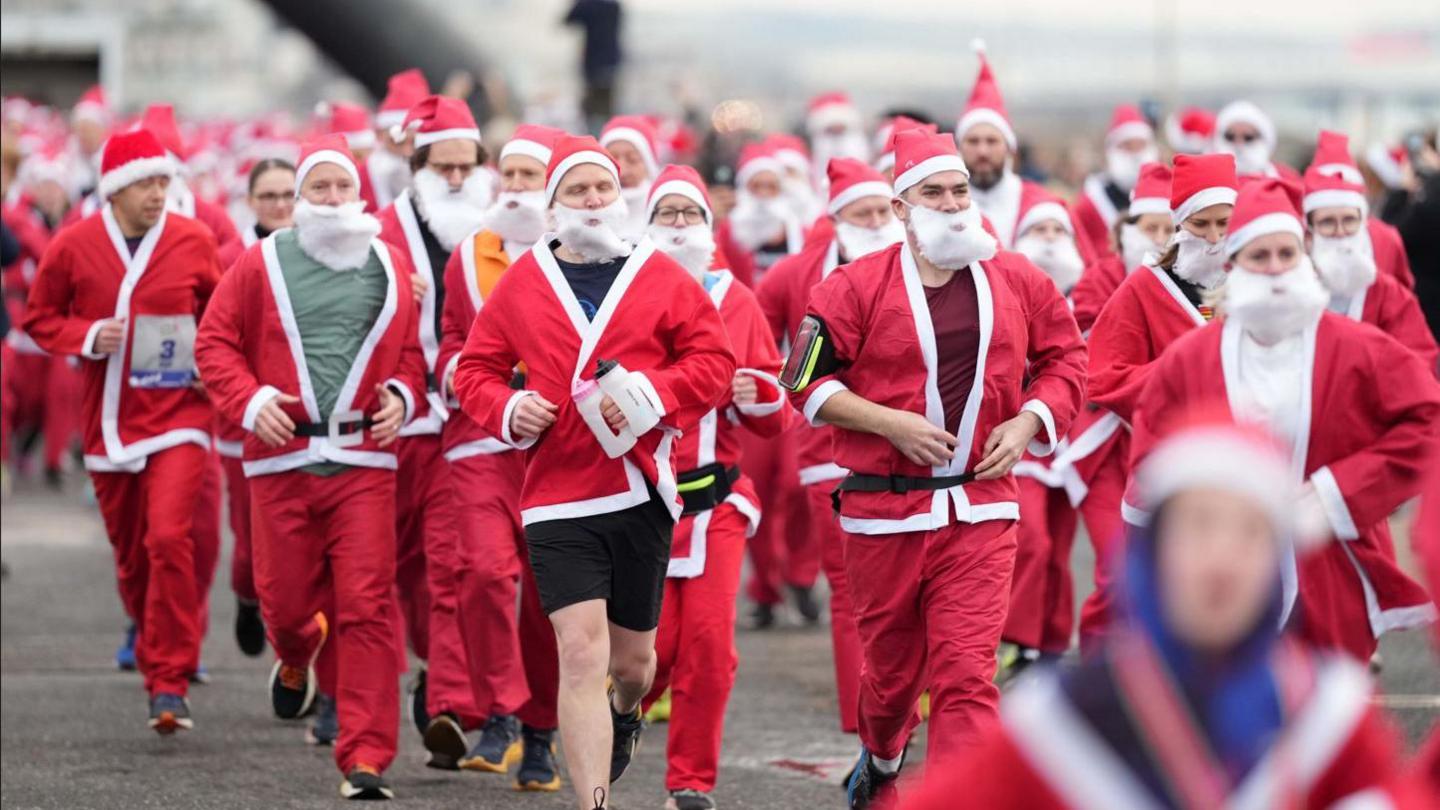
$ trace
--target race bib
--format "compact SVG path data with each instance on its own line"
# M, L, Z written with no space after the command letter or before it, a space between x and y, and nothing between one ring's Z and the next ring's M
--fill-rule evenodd
M194 347L196 324L194 315L181 315L142 315L134 317L134 330L131 340L129 385L134 388L186 388L195 381Z

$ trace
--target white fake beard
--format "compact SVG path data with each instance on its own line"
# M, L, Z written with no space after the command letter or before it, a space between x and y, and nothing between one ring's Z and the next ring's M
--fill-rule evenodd
M364 212L365 202L357 201L336 206L316 205L302 198L296 202L293 218L297 240L302 251L319 263L334 271L346 271L360 268L368 261L373 241L382 230L378 219Z
M1144 264L1153 264L1163 246L1156 243L1136 225L1127 223L1120 226L1120 244L1124 266L1127 273L1131 270Z
M1153 146L1138 154L1117 148L1106 150L1106 174L1113 183L1122 190L1127 192L1134 188L1143 163L1157 161L1158 153Z
M675 227L652 224L647 227L647 234L656 247L680 264L698 281L702 278L711 265L715 249L715 242L712 230L708 224L701 223L682 227Z
M1328 305L1330 294L1322 284L1309 257L1303 255L1296 267L1280 275L1268 275L1252 272L1238 265L1231 270L1224 287L1222 304L1226 317L1234 318L1249 335L1262 344L1271 345L1285 338L1298 334L1317 320Z
M1377 268L1368 234L1363 228L1355 236L1334 238L1313 234L1311 256L1323 283L1333 294L1350 299L1373 283L1377 274Z
M459 189L453 189L445 178L427 167L415 172L413 180L414 195L417 209L431 231L446 250L451 251L468 235L481 227L486 209L491 201L490 179L480 170L472 172Z
M1272 148L1264 141L1259 139L1243 144L1233 144L1222 139L1220 151L1230 153L1235 157L1237 175L1262 175L1267 173L1271 164Z
M802 223L811 221L820 215L821 207L820 199L808 181L802 178L787 176L782 181L782 196L790 208L795 217Z
M920 254L938 268L946 270L958 270L976 261L992 258L998 249L997 240L984 230L978 205L972 205L951 215L922 206L911 206L908 230L914 236Z
M618 257L629 255L633 247L618 234L629 214L624 197L617 197L612 203L597 209L575 209L556 203L550 210L557 237L563 246L580 256L585 262L594 263L609 261Z
M842 221L835 222L836 237L839 241L845 258L850 261L887 248L905 239L905 230L903 224L897 219L892 218L884 225L877 228L869 228Z
M514 192L502 191L492 205L485 211L483 219L487 228L497 234L506 242L532 244L542 236L546 228L546 222L544 206L545 198L544 191L534 191Z
M632 188L621 188L620 195L625 202L629 212L627 218L617 230L623 238L633 243L638 241L641 236L645 234L648 223L646 215L648 207L648 198L651 185L648 180L640 185Z
M818 176L825 177L830 160L836 158L851 158L868 162L869 156L869 143L864 134L857 130L847 129L843 133L837 134L822 133L814 136L811 148L812 154L812 161Z
M784 236L788 215L784 200L779 198L758 198L746 191L737 191L737 203L730 213L731 232L737 242L748 251L753 251Z
M1212 244L1181 227L1171 236L1170 244L1178 244L1179 249L1173 269L1177 276L1206 290L1214 289L1224 282L1226 275L1225 267L1227 260L1224 249L1224 241Z
M371 179L374 183L387 191L390 199L396 198L408 186L410 179L409 167L406 159L380 146L372 152L367 161Z
M1013 249L1023 254L1048 275L1054 282L1062 294L1067 294L1078 280L1084 268L1084 263L1076 247L1073 239L1068 237L1051 240L1047 240L1036 234L1024 234L1015 241Z

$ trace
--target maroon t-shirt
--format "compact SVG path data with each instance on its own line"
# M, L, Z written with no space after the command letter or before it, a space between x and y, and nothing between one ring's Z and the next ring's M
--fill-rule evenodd
M951 279L940 287L924 287L935 336L937 355L937 386L944 409L945 430L957 434L975 376L980 336L978 301L973 275L967 267L953 273Z

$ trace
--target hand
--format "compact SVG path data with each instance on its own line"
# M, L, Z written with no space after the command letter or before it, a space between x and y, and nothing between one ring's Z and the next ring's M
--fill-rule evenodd
M511 414L510 425L511 434L523 439L537 438L555 423L558 407L536 393L521 399L516 405Z
M282 405L300 403L299 397L280 393L268 400L258 411L255 421L254 432L268 447L277 448L294 439L295 422L282 410Z
M371 434L377 441L377 447L387 447L397 439L405 414L405 402L402 397L383 384L377 384L376 389L380 402L380 408L372 418Z
M95 334L91 351L94 354L110 355L119 351L123 343L125 335L125 319L106 319Z
M1019 415L995 427L988 437L982 449L982 458L973 470L976 480L988 480L1000 478L1007 474L1020 459L1028 444L1044 426L1039 416L1029 411L1022 411Z
M618 433L628 427L628 421L619 407L609 395L605 395L602 399L600 405L601 414L611 429Z
M414 300L418 304L422 303L424 298L428 292L429 286L424 276L418 273L413 273L411 277Z
M732 401L738 405L752 405L758 400L758 386L755 378L747 374L737 373L732 380Z
M912 462L926 466L935 466L948 463L954 456L954 449L958 442L954 436L929 422L922 414L894 409L883 435Z

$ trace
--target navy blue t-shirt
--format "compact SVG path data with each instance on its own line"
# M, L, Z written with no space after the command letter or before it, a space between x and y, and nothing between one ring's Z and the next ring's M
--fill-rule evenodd
M621 257L605 262L582 264L568 262L557 257L556 262L575 295L588 320L593 320L599 308L626 261L627 257ZM551 244L552 250L559 244L555 242Z

